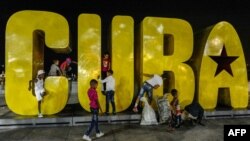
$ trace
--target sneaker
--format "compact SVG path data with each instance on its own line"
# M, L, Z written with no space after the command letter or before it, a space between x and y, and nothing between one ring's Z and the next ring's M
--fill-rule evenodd
M107 112L104 113L106 114L104 115L109 116L109 113Z
M38 115L39 118L42 118L43 116L40 112Z
M92 140L89 136L85 135L81 138L84 140L88 141L92 141Z
M137 113L138 111L137 107L135 107L134 106L133 111Z
M116 115L116 112L111 113L114 115Z
M96 134L96 137L99 138L105 135L103 134L105 133L100 132Z

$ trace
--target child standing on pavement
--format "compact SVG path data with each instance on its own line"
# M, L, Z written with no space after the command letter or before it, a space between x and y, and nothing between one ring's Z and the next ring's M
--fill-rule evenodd
M91 132L94 127L95 127L96 133L96 137L99 138L105 134L101 132L98 127L98 118L99 108L101 112L102 112L99 102L97 93L96 89L98 85L98 84L97 80L93 79L90 82L90 87L88 91L88 95L90 102L90 110L92 114L92 120L90 125L88 129L85 133L83 137L83 139L87 141L91 141L92 140L89 135L90 135Z
M45 71L43 70L39 70L37 74L37 78L34 79L29 81L29 88L27 89L31 90L32 88L32 93L35 97L36 95L36 98L38 102L38 117L43 117L42 113L41 112L41 105L43 98L45 95L44 83Z
M101 80L100 79L101 83L106 83L106 110L105 114L108 115L109 115L109 104L111 101L113 111L113 115L117 114L116 113L115 103L114 99L115 89L115 80L113 76L113 70L108 70L107 73L107 77L105 79Z

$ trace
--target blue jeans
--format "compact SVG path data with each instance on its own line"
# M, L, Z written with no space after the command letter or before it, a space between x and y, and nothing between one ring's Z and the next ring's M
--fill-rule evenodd
M109 113L109 104L111 101L113 112L114 114L116 111L114 99L114 93L116 93L112 90L109 91L107 91L106 94L106 113Z
M144 93L146 92L148 96L149 101L148 99L149 104L151 104L153 96L153 86L152 86L149 84L145 82L144 82L142 87L141 87L138 97L140 100L142 96L143 98Z
M90 125L88 129L85 133L85 135L88 135L89 136L93 128L95 127L96 133L99 133L100 131L98 127L98 117L99 109L96 109L90 108L92 115L92 120Z

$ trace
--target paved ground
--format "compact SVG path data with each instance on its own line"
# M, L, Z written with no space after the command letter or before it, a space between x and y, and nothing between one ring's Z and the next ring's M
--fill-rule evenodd
M97 139L93 139L100 141L223 141L223 128L225 124L250 124L250 118L240 118L236 119L207 119L203 121L207 125L205 126L185 124L180 128L174 131L170 132L167 131L167 125L142 126L138 124L101 124L100 129L105 133L104 137ZM0 141L81 141L83 133L87 128L87 126L68 126L46 127L40 127L18 128L14 128L0 129ZM92 133L92 137L95 135L94 130Z
M240 124L245 125L250 125L250 117L246 118L235 117L235 118L206 119L202 121L206 126L195 125L185 124L180 128L175 131L171 132L167 131L167 125L147 126L142 126L137 123L129 124L112 124L104 123L100 125L100 129L105 133L104 137L93 140L100 141L224 141L223 133L224 125ZM0 141L82 141L82 137L88 126L84 125L72 126L54 126L48 127L42 127L10 128L0 128ZM2 106L6 104L1 99L3 99L0 95L0 118L9 118L14 116L5 106ZM92 137L96 136L95 135L94 130L92 133ZM249 115L249 111L245 114ZM231 115L229 113L229 118Z

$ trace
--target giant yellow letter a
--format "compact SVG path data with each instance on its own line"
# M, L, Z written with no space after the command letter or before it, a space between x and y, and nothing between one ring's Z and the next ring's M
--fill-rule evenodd
M237 33L231 24L225 22L221 22L209 28L208 28L203 32L201 38L200 36L201 41L199 45L199 49L201 54L202 59L200 58L196 59L197 61L201 60L201 63L195 63L201 65L199 72L199 92L198 99L201 105L206 109L214 109L216 106L218 97L220 97L218 103L224 104L230 106L234 108L246 108L248 105L248 89L247 72L245 60L240 40Z

